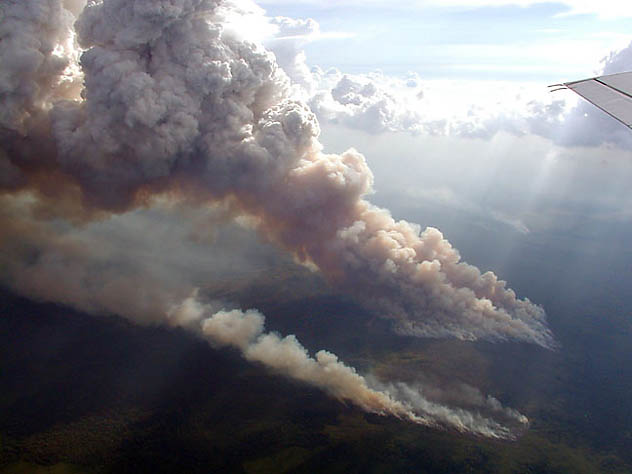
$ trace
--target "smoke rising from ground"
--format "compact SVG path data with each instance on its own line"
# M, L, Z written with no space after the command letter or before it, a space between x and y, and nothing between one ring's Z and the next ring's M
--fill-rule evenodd
M0 199L0 282L15 291L35 300L59 302L92 314L117 314L141 323L164 323L166 312L173 302L184 300L196 286L211 290L241 281L256 279L271 267L283 264L282 254L273 247L257 241L251 230L235 224L222 207L194 208L167 202L157 203L150 209L134 211L77 227L63 220L46 218L39 202L31 198L8 196Z
M372 205L365 197L372 191L373 177L363 156L353 148L341 154L325 153L318 140L319 124L308 106L292 97L291 83L270 52L221 27L232 4L213 0L109 0L88 2L53 0L10 0L0 5L0 171L0 190L11 199L37 199L49 222L42 228L37 222L23 225L13 212L2 213L3 237L20 251L3 254L8 264L2 278L22 293L40 295L92 311L116 312L138 320L169 320L165 310L182 300L196 282L158 277L153 268L129 269L108 265L107 251L96 267L83 265L102 250L66 238L83 221L148 206L156 196L202 205L223 202L233 214L249 215L261 233L306 263L315 265L329 281L355 297L374 312L391 320L399 333L423 336L497 340L514 339L551 347L555 344L541 307L520 298L491 272L484 273L460 260L460 255L438 230L394 220L388 211ZM383 393L368 388L364 379L329 353L320 351L313 360L295 338L263 333L263 319L255 313L218 313L206 319L201 329L215 343L236 346L249 358L295 378L317 385L368 410L414 419L412 413L430 423L450 420L417 403L419 412ZM24 235L33 243L31 250L19 247ZM475 421L462 422L462 429L476 431ZM154 293L141 294L144 287L154 288ZM140 288L133 282L145 280Z
M320 351L312 358L294 336L281 337L274 333L264 333L264 317L257 311L223 310L236 307L232 302L215 300L202 303L194 286L205 284L205 294L212 293L215 282L237 281L255 273L265 273L279 258L271 247L255 243L251 234L227 222L222 209L197 210L165 203L150 210L136 211L100 222L89 223L78 230L64 222L45 220L38 213L37 203L30 199L6 197L0 200L4 225L0 230L0 280L30 298L64 303L90 313L120 315L141 323L159 323L182 327L204 337L215 347L230 346L240 350L246 359L259 363L276 372L322 389L335 398L352 403L365 410L384 415L391 415L420 424L446 427L485 436L511 438L520 433L524 426L485 408L478 400L484 397L473 388L467 393L459 389L437 397L438 388L429 383L408 388L406 395L373 379L367 380L327 351ZM238 254L240 248L249 248L248 253Z
M440 426L490 437L510 439L516 435L511 428L484 416L475 411L449 407L425 398L420 387L413 387L404 383L385 385L373 380L373 386L353 369L340 361L336 355L324 350L318 351L313 358L293 335L283 337L275 333L264 332L265 319L258 311L222 310L216 312L216 306L201 303L195 293L179 305L172 308L169 313L172 324L193 328L198 324L202 335L216 346L227 346L237 348L247 360L260 363L276 372L321 388L335 398L351 402L367 411L383 415L387 414L428 426ZM475 409L486 408L491 412L502 413L507 420L513 421L514 430L524 429L529 420L514 410L505 408L493 397L484 398L477 390L470 387L470 393L462 392L464 397Z

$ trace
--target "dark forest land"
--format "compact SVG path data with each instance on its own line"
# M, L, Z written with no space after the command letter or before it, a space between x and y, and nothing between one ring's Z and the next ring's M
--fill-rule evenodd
M92 317L58 305L32 302L3 290L0 311L0 473L159 472L295 472L544 473L632 473L632 421L629 406L632 376L625 362L627 346L621 338L629 337L614 319L607 338L596 337L593 319L578 319L563 335L563 350L553 352L519 343L470 343L446 340L425 340L394 336L385 321L372 318L350 300L322 292L295 299L259 301L270 329L295 334L312 351L324 348L334 351L364 374L370 371L378 377L412 381L421 373L427 381L449 378L474 385L530 417L530 428L516 441L496 441L450 431L421 427L390 417L374 415L327 397L322 391L285 378L243 360L235 351L217 350L183 330L137 326L119 317Z

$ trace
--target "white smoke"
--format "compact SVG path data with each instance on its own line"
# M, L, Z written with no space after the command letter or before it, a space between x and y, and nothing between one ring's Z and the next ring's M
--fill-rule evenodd
M293 335L282 337L275 333L264 333L264 317L256 310L243 311L237 310L215 312L216 306L200 303L196 293L170 310L169 317L173 324L195 328L195 323L199 323L200 333L216 346L230 346L238 349L247 360L260 363L276 372L321 388L335 398L352 403L367 411L383 415L387 414L428 426L440 426L490 437L510 439L517 435L512 429L474 411L458 408L452 408L426 399L419 388L402 383L385 385L373 380L374 388L352 368L341 362L336 355L324 350L318 351L313 358ZM503 414L509 419L513 419L516 429L523 429L528 422L526 418L514 410L505 408L494 398L483 399L480 392L474 391L466 396L477 407L484 407Z
M464 432L469 432L493 438L513 439L528 426L528 421L526 417L515 410L504 407L491 396L476 408L488 411L497 416L501 415L509 424L505 425L490 417L485 416L475 410L469 410L462 408L449 407L426 398L423 387L414 387L408 384L400 382L383 386L386 393L397 399L405 402L415 412L424 413L426 417L434 421L438 425L452 428ZM474 396L480 396L479 392Z

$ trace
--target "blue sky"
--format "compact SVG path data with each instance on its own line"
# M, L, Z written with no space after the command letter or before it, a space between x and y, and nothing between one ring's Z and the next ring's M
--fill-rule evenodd
M620 52L610 63L610 73L632 69L632 8L613 1L566 0L556 3L539 3L528 0L472 0L418 1L346 0L332 2L269 0L256 3L269 15L317 21L321 34L305 33L305 37L284 37L270 46L292 81L311 91L304 96L320 121L325 149L338 152L353 146L365 154L375 175L376 203L402 211L395 214L429 225L445 225L445 213L465 213L479 220L488 219L519 236L570 228L569 222L590 216L590 220L626 223L632 214L632 201L626 192L632 171L632 135L628 129L569 91L550 94L546 85L600 75L608 56ZM339 72L304 79L307 70L293 67L300 63L307 67L336 68ZM411 72L416 74L413 87L407 82ZM442 209L433 215L428 209Z
M600 16L596 13L568 14L570 7L559 3L544 3L525 6L509 5L486 6L473 3L465 6L415 6L413 2L384 4L380 2L370 2L358 5L354 2L291 3L274 1L257 2L272 16L287 16L295 18L312 18L319 23L322 31L348 33L349 36L313 42L305 46L308 62L325 68L336 67L346 72L363 73L378 69L388 74L400 75L413 70L425 78L461 78L552 82L590 76L599 68L599 61L613 49L619 49L631 42L632 21L629 16Z

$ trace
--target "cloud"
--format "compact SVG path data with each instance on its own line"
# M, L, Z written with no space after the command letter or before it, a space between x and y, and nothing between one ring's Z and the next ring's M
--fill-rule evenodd
M538 134L553 139L565 125L565 114L571 109L574 98L569 102L557 97L547 96L546 88L512 83L439 80L424 81L416 73L410 73L404 78L388 77L380 72L350 75L342 73L335 69L324 72L315 66L312 70L312 78L316 85L312 84L309 90L316 90L309 100L310 107L322 122L342 125L372 134L388 132L405 132L416 135L457 137L488 140L500 132L507 132L515 135Z
M378 133L386 131L407 131L412 133L433 132L436 123L427 123L415 105L423 98L423 92L417 89L418 76L412 74L404 80L388 79L379 73L363 76L354 76L343 74L336 70L324 72L316 68L314 73L321 85L330 83L331 85L313 95L309 102L312 109L321 119L365 130L370 133Z
M372 134L399 131L416 135L447 136L487 139L502 131L519 135L531 133L553 135L555 128L562 126L564 113L571 107L561 99L552 100L545 88L507 83L484 81L479 82L442 80L426 81L412 71L402 78L388 76L379 71L366 74L347 74L335 68L324 71L317 65L310 67L303 48L311 40L308 31L318 31L318 25L313 19L303 20L282 19L284 23L306 34L284 36L282 41L272 37L266 44L273 52L294 87L294 94L306 101L321 122L342 125Z
M306 61L305 53L301 49L303 45L320 35L320 28L318 23L311 19L294 19L286 17L275 17L270 19L270 23L276 27L276 33L265 42L266 48L274 52L276 60L281 69L290 77L295 86L294 95L308 97L314 93L316 85Z
M560 92L551 95L542 84L522 84L514 82L486 81L425 80L412 71L406 77L394 77L385 75L379 71L363 74L348 74L335 68L324 71L317 65L310 67L303 48L311 39L311 32L320 31L315 20L295 20L283 18L282 23L291 30L297 28L298 34L286 34L281 41L273 38L267 42L294 86L294 94L306 101L321 122L342 125L372 134L397 131L423 135L460 137L489 140L498 133L505 132L518 136L539 135L558 145L570 147L596 147L606 144L613 144L623 149L630 148L632 141L627 129L585 101L578 101L573 94ZM632 43L602 59L601 75L632 70ZM576 42L569 45L557 45L556 57L578 47ZM534 56L541 57L543 53L541 46L528 47ZM480 44L467 47L480 49ZM552 46L546 45L547 51L551 51ZM499 50L498 55L507 53Z

